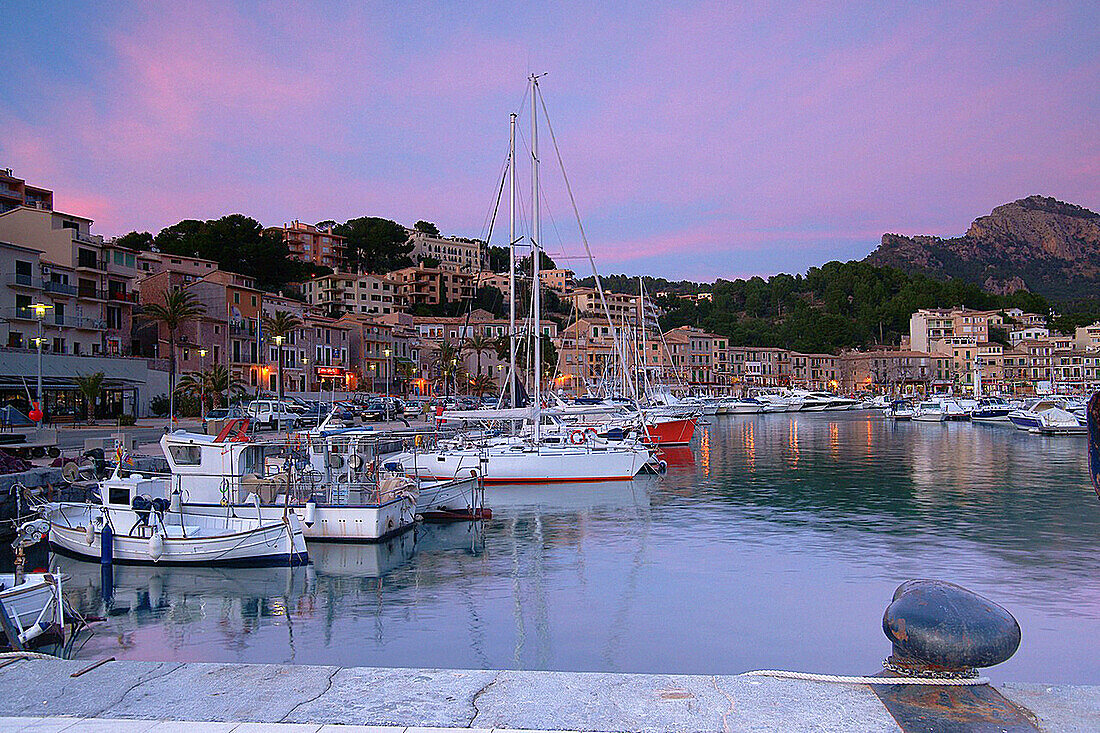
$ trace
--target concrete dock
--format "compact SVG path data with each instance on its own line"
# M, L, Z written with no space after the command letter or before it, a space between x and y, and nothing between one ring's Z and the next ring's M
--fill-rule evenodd
M25 659L0 666L0 730L57 731L123 730L312 731L363 733L364 729L415 732L425 729L614 731L759 731L766 730L897 731L901 728L869 686L730 676L623 674L522 671L401 669L314 666L111 661L76 677L70 676L90 666L89 660ZM1042 731L1100 731L1100 687L1003 684L995 689L1024 711ZM194 725L190 722L226 724L215 726Z

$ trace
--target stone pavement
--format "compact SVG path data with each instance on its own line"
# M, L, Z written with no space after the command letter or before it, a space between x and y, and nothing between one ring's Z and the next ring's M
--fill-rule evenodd
M436 728L487 730L650 731L759 731L781 729L833 731L899 731L897 724L868 686L733 676L619 674L522 671L349 668L317 666L112 661L76 677L70 675L89 666L89 660L30 660L17 661L0 668L0 717L0 730L72 731L113 730L151 731L158 721L202 721L226 726L158 727L154 730L315 731L358 733L363 730L418 731ZM1100 688L1010 684L997 687L1003 695L1032 711L1042 730L1100 731ZM364 729L329 727L337 725L384 726ZM239 723L269 723L271 728L243 726ZM305 727L278 727L291 722Z

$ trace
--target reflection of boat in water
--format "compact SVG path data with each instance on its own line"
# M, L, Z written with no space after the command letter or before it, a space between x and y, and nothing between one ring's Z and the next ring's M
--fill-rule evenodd
M695 457L693 450L689 447L683 446L662 446L658 451L658 458L664 460L669 468L686 467L694 465Z
M424 524L417 527L416 534L416 549L419 554L460 550L464 550L476 555L484 549L485 532L482 523L476 522L461 522L445 524Z
M649 506L649 491L657 477L645 476L631 480L609 481L598 483L567 483L555 484L553 492L546 491L544 486L527 484L499 484L488 488L486 502L496 511L510 508L526 507L552 511L556 509L566 510L601 507L624 507L642 505Z
M301 567L224 567L121 565L113 566L112 581L113 608L161 607L172 597L216 595L221 596L251 596L264 597L296 595L306 590L307 570ZM100 564L65 557L54 559L68 579L64 588L66 597L78 596L83 604L101 600L103 578Z
M381 577L409 561L416 550L417 541L414 533L404 533L381 542L368 544L358 543L319 543L310 552L313 569L318 576L344 577Z

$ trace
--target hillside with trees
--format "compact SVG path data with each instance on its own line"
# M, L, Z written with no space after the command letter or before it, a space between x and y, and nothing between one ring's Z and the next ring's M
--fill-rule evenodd
M911 275L893 268L872 266L864 262L833 262L808 270L805 275L780 274L767 278L720 280L704 288L712 293L712 300L695 302L670 296L655 301L667 311L660 321L666 330L687 324L728 337L733 345L780 347L806 352L835 352L841 349L867 347L879 344L898 344L901 336L908 333L910 315L919 308L962 306L979 309L1020 308L1030 312L1047 313L1050 306L1044 298L1024 290L1007 295L990 294L977 285L960 280L938 281L922 275Z

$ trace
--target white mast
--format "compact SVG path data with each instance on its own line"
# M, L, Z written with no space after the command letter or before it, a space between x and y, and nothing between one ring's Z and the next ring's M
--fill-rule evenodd
M538 154L537 101L538 75L531 75L532 144L531 150L532 160L532 241L531 245L532 269L533 351L532 359L533 369L533 397L535 408L535 419L533 437L537 443L540 439L541 405L541 344L540 285L541 227L539 209L539 161Z
M513 409L518 406L516 401L515 384L517 378L516 365L516 332L515 311L516 305L515 260L516 228L516 196L517 192L515 136L517 114L513 112L510 116L510 154L509 158L510 176L510 220L509 243L509 286L510 306L509 310L510 364L508 392L510 399L510 405Z

